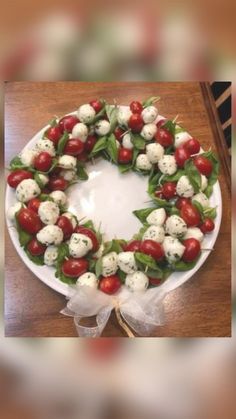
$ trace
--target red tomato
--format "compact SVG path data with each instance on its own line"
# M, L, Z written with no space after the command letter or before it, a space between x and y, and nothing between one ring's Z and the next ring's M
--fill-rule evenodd
M36 213L38 213L39 205L40 207L41 201L37 198L32 198L28 203L27 205L28 209L29 209L35 212Z
M118 127L116 127L114 131L115 138L120 142L122 141L123 136L125 132L122 128Z
M184 244L185 248L182 258L185 262L191 262L195 260L199 255L201 250L200 242L197 240L193 238L190 238L183 241L183 246Z
M26 179L31 179L33 178L33 174L30 172L26 170L21 169L17 169L10 173L7 178L8 185L13 188L16 188L20 182Z
M68 218L62 215L61 217L60 215L56 223L58 227L60 227L62 229L64 238L66 240L70 238L74 230L71 222Z
M197 226L200 224L201 219L200 214L198 210L194 205L190 204L187 204L183 205L180 211L180 215L186 223L188 227L192 227Z
M171 133L165 128L160 128L155 135L155 141L157 142L164 147L168 147L173 145L174 139Z
M126 251L139 252L140 250L141 241L137 240L134 240L130 242L125 246L124 251Z
M65 260L62 265L62 271L65 276L72 278L76 278L80 276L84 273L88 271L88 269L89 265L87 260L83 258L81 258L75 259L72 258Z
M140 248L140 252L141 252L153 257L155 260L160 261L164 256L164 251L161 245L158 243L152 240L145 240L141 243Z
M195 165L201 174L206 176L208 177L211 175L213 168L212 162L207 158L204 156L198 155L200 156L195 157L194 160L193 159Z
M78 139L69 139L66 144L64 148L64 153L68 155L75 156L76 156L82 153L84 149L84 143Z
M51 127L46 131L45 136L54 143L55 146L57 146L58 142L62 135L62 134L61 130L59 126L54 126L56 127Z
M84 162L85 162L89 159L88 158L87 152L83 151L82 153L77 156L77 160Z
M67 181L62 177L51 177L48 184L48 188L52 191L59 190L64 191L68 186L68 181Z
M124 148L120 147L118 151L118 162L122 164L126 164L131 162L133 157L133 151L129 149Z
M69 133L71 133L73 128L76 124L80 122L78 118L74 115L67 115L60 119L59 123L59 127L60 127L62 133L64 133L64 131L67 131Z
M52 157L49 153L45 152L41 152L35 157L34 162L34 167L38 170L43 172L47 172L50 168L52 164Z
M30 234L36 234L43 226L41 221L38 215L33 211L27 208L22 208L19 212L17 216L17 219L21 228L25 231Z
M113 294L117 292L121 286L121 282L118 276L116 275L111 275L113 276L103 277L100 281L99 286L101 291L107 294Z
M176 194L176 183L174 182L165 182L162 187L162 193L164 197L164 198L169 199L173 198Z
M84 234L85 235L91 239L93 245L93 249L91 249L95 252L97 251L99 247L99 243L96 235L91 229L81 226L77 226L75 230L76 233Z
M178 198L175 204L176 207L180 210L183 206L187 204L191 204L191 202L189 198Z
M46 249L46 246L38 242L36 238L34 238L28 243L27 247L28 251L34 256L38 256L43 255Z
M144 123L141 115L137 113L135 113L130 116L128 124L129 127L133 132L138 133L142 130Z
M199 228L200 228L203 233L205 234L209 233L214 230L215 226L214 221L210 218L206 218L202 224L201 224Z
M200 144L198 140L194 138L189 139L186 143L184 143L183 147L187 149L189 151L190 155L191 155L199 153L200 149Z
M99 100L93 100L88 103L92 106L96 113L100 112L103 106L102 102Z
M174 154L178 167L183 168L186 161L190 158L190 154L188 150L182 146L178 147L180 148L177 148Z
M149 284L154 285L152 286L156 286L160 285L160 284L162 280L158 278L154 278L148 277L149 279Z
M95 135L91 135L89 136L88 136L85 143L84 144L84 148L87 153L90 153L92 150L97 140L97 137Z
M140 114L142 112L143 108L142 104L138 101L132 101L130 104L130 109L132 112L133 113Z
M167 119L163 119L159 120L156 124L157 128L160 128L165 124L166 120Z

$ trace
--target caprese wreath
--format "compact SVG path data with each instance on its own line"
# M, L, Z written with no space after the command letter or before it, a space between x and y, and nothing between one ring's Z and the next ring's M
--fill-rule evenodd
M218 176L219 166L218 160L211 150L204 153L197 138L193 138L174 120L167 120L158 116L158 111L154 104L160 98L152 97L142 103L134 101L128 106L108 105L105 100L94 100L87 104L81 105L76 113L53 119L33 149L26 148L10 162L10 173L7 179L8 185L16 191L17 202L8 211L8 216L14 221L18 232L20 244L32 262L41 265L54 266L57 279L69 284L85 285L98 288L104 293L114 294L124 285L132 291L139 291L160 285L172 272L193 269L201 253L201 243L205 235L213 232L216 208L210 207L209 199ZM79 221L76 215L67 211L67 198L65 192L68 187L78 180L87 180L88 176L85 169L85 162L100 156L117 165L121 173L132 170L148 177L148 192L151 198L149 207L133 212L142 224L140 231L129 241L117 239L107 242L91 220L85 222Z

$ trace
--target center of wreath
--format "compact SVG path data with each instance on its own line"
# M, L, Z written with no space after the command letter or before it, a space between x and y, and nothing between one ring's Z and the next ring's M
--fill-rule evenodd
M97 159L94 163L87 163L86 168L89 178L87 181L80 181L68 189L68 193L69 210L78 216L78 220L84 217L87 219L92 219L96 227L101 223L101 232L105 233L106 238L109 240L116 238L130 239L140 228L140 222L132 213L132 211L145 207L145 203L151 198L147 195L148 177L132 172L122 174L118 171L116 166L102 159Z

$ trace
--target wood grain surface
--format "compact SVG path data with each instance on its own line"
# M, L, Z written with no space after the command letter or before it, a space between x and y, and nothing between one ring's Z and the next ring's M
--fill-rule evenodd
M150 96L160 95L162 99L159 104L160 113L172 119L178 114L183 126L194 136L198 138L205 149L217 149L220 159L224 155L223 144L220 150L214 120L210 114L214 105L204 92L199 83L139 83L111 83L59 82L55 83L45 82L10 82L5 84L5 160L7 165L12 157L16 155L38 130L55 115L62 116L94 98L102 97L111 102L115 99L121 104L128 104L132 99L142 100ZM153 337L205 337L230 336L231 332L231 223L231 204L228 178L229 174L223 159L220 176L220 180L223 202L223 217L220 232L213 252L199 271L186 283L169 294L164 301L166 320L164 326L157 328ZM6 230L5 297L5 336L38 337L70 337L77 336L72 319L58 313L65 305L65 298L38 280L27 268L17 254ZM103 336L115 337L124 335L113 314L104 331Z

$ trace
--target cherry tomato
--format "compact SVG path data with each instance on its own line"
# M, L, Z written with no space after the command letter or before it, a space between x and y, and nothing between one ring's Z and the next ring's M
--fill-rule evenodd
M190 158L190 154L187 148L184 148L182 145L175 150L174 156L177 163L178 167L183 168L185 164L186 161Z
M187 149L189 151L190 155L191 155L199 153L200 149L200 144L198 140L194 138L189 139L186 143L184 143L183 147Z
M153 257L155 260L160 261L164 256L164 251L161 245L158 243L152 240L145 240L141 243L140 248L140 252L141 252Z
M58 227L60 227L62 229L64 238L66 240L70 238L74 230L71 222L68 218L62 215L60 215L56 223Z
M195 165L201 174L206 176L208 177L211 175L213 168L212 162L207 158L204 156L198 155L200 156L195 157L194 160L193 159Z
M52 164L52 156L47 152L41 152L35 157L34 162L34 167L38 170L43 172L47 172L50 168Z
M124 251L126 251L139 252L140 250L141 241L137 240L134 240L130 242L125 246Z
M27 208L22 208L17 215L17 219L21 228L25 231L30 234L36 234L43 226L41 221L38 215L33 211Z
M155 141L157 142L164 147L169 147L173 145L174 139L171 133L165 128L160 128L155 135Z
M130 109L132 112L133 113L140 114L142 112L143 108L142 104L138 101L132 101L130 104Z
M163 199L163 196L162 189L158 189L160 190L156 190L155 193L154 193L157 198L162 199Z
M103 106L102 102L99 100L93 100L88 103L92 106L96 113L100 112Z
M180 210L183 206L187 204L191 204L191 202L189 198L178 198L175 204L176 207Z
M66 144L64 148L64 153L68 155L75 156L76 156L82 153L84 149L84 143L78 139L69 139Z
M59 190L64 191L68 186L68 181L67 181L62 177L51 177L48 184L48 188L52 191Z
M28 243L27 247L28 251L34 256L38 256L43 255L46 249L46 246L41 244L36 238L34 238Z
M202 224L201 224L199 228L200 228L203 233L205 234L209 233L214 230L215 226L214 221L210 218L206 218Z
M118 276L116 275L111 275L113 276L104 277L100 280L99 287L101 291L107 294L113 294L117 292L121 286L121 282Z
M114 131L115 138L120 142L122 141L123 136L125 132L122 128L118 127L116 127Z
M201 250L200 242L194 238L191 238L187 239L182 242L185 247L184 254L183 252L182 260L186 262L191 262L195 260L199 255Z
M198 210L194 205L190 204L187 204L183 205L180 211L180 215L186 223L188 227L192 227L197 226L200 224L201 219L200 214Z
M141 115L137 113L135 113L130 116L128 124L129 127L133 132L138 133L142 130L144 123Z
M83 151L82 153L77 156L77 160L84 162L85 162L89 159L88 158L87 152Z
M62 135L62 134L61 130L59 126L54 126L56 127L51 127L46 131L45 136L54 143L55 146L57 146L58 142Z
M71 133L73 128L76 124L80 122L78 118L74 115L67 115L60 119L59 123L59 127L60 127L62 133L64 133L64 131L67 131L69 133Z
M18 170L15 170L8 175L7 180L8 185L13 188L16 188L20 182L26 179L31 179L33 178L33 174L30 172L26 170L20 169L16 169Z
M133 151L129 149L123 148L119 148L118 153L118 162L122 164L126 164L131 162L133 157Z
M76 233L84 234L85 235L91 239L93 246L92 250L95 252L97 251L99 247L99 243L96 235L91 229L81 226L77 226L75 230Z
M162 187L162 193L164 197L164 198L169 199L173 198L176 194L176 183L174 182L165 182Z
M28 202L27 207L27 208L35 212L36 213L38 213L39 205L40 207L41 201L37 198L33 198Z
M160 285L160 284L162 280L158 278L154 278L148 277L149 279L149 284L154 285L152 286L156 286Z
M87 260L83 258L73 259L75 258L72 258L65 260L62 265L62 271L65 276L72 278L76 278L80 276L84 273L88 271L88 269L89 265Z
M167 119L163 119L159 120L156 124L157 128L160 128L165 124L166 120Z
M90 153L92 150L97 140L97 137L93 135L89 135L91 136L88 136L85 143L84 144L84 148L87 153Z

